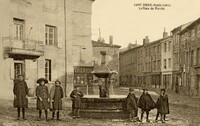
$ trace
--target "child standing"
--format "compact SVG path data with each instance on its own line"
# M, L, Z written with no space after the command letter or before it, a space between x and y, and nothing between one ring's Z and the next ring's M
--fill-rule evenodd
M58 80L55 81L55 86L52 87L50 91L51 100L52 110L52 120L53 120L55 115L55 111L57 111L57 120L59 120L59 110L62 110L62 104L63 94L63 90L61 86L61 82Z
M141 108L141 120L140 121L142 122L144 112L146 112L146 122L150 122L151 121L147 118L149 117L149 112L150 110L155 108L155 103L150 95L149 93L148 95L148 91L145 87L143 90L143 94L141 96L139 100L138 107Z
M48 98L50 98L48 88L45 84L49 82L44 78L39 78L41 79L38 79L37 83L39 83L39 87L38 85L36 89L37 103L37 110L39 110L39 119L37 120L41 120L42 109L43 110L45 110L45 113L46 121L48 121L48 111L47 111L49 108L49 103L50 99Z
M129 114L130 121L135 121L133 122L137 121L137 115L138 111L137 102L138 98L135 96L134 92L134 88L129 88L129 93L126 99L127 103L127 110L129 111L130 115Z
M165 94L165 89L161 89L161 91L160 95L157 100L156 105L157 110L156 123L157 121L160 113L161 115L161 119L162 123L165 123L165 120L166 114L169 114L169 106L168 97L166 93Z
M20 118L20 108L22 108L22 111L23 119L26 120L25 115L25 108L28 108L28 89L27 84L24 80L24 79L23 75L19 75L18 78L18 80L15 80L14 83L13 94L14 92L14 107L17 108L18 115L17 120L21 119Z
M73 91L71 92L70 96L72 99L72 106L73 118L77 118L76 117L80 118L80 113L79 113L81 105L81 99L83 96L83 94L80 90L79 92L79 88L76 86L75 86Z

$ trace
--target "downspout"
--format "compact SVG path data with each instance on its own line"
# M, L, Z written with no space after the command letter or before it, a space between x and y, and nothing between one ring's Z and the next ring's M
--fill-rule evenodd
M66 51L67 53L67 49L66 44L67 46L66 41L67 43L66 36L66 0L64 0L64 35L65 49L65 67L64 65L65 71L64 75L65 79L65 89L64 87L65 93L65 97L67 97L67 92L66 94L67 86L67 65L66 67L67 63L67 56Z

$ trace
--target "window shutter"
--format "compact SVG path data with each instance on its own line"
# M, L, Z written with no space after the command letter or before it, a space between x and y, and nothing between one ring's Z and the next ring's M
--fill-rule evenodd
M30 68L30 62L32 61L28 60L25 60L25 72L24 70L25 74L25 78L27 81L30 77L30 71L31 73Z
M14 61L12 59L8 61L10 61L10 77L12 81L14 78L14 71L15 73L14 68Z
M57 60L52 60L52 80L56 80L57 78L57 72L56 65L57 67L56 61Z
M58 46L58 32L56 31L58 31L56 27L55 27L54 31L55 29L54 38L55 36L54 40L55 38L54 44L57 48Z
M38 61L38 69L37 67L38 71L38 78L43 77L45 77L45 64L44 59L38 59L37 63Z

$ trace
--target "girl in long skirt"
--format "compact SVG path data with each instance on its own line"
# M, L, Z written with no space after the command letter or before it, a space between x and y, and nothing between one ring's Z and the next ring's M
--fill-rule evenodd
M61 86L61 82L58 80L55 81L55 86L52 87L50 91L51 101L52 116L52 121L54 118L56 110L57 112L57 120L61 120L59 118L59 111L62 110L62 104L63 94L63 90Z
M45 113L46 121L48 121L48 111L50 104L49 105L50 100L50 96L49 93L48 88L45 84L49 82L44 78L41 78L36 82L39 83L39 87L38 85L36 89L37 103L37 110L39 110L39 119L37 120L41 120L42 109L43 111L44 109Z

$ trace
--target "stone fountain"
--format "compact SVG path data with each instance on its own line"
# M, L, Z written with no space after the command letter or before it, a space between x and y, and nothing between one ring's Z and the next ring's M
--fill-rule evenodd
M111 76L115 73L109 69L106 65L106 52L104 51L102 51L100 52L102 56L101 65L92 71L93 74L97 77L98 77L99 89L99 96L93 96L95 95L87 96L84 97L80 100L82 100L82 104L81 108L80 113L82 117L90 118L109 119L121 119L128 118L129 116L128 112L126 110L126 96L116 95L112 95L109 93L111 81L110 80Z

